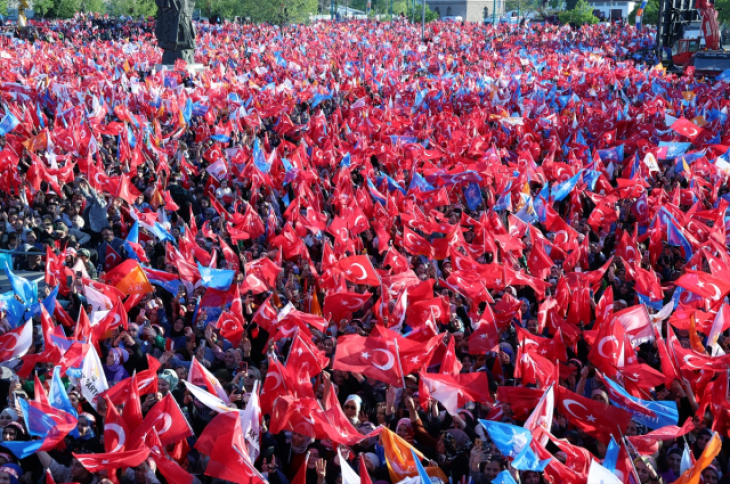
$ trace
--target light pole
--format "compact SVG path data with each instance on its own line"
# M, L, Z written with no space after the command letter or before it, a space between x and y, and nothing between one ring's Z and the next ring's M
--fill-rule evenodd
M393 0L390 0L390 16L391 22L393 19Z
M334 0L331 0L331 20L334 21L335 19L335 13Z
M426 0L421 0L422 4L422 42L425 43L425 14Z
M495 31L495 36L496 34L496 11L497 9L496 4L497 6L496 0L494 0L493 3L493 28Z

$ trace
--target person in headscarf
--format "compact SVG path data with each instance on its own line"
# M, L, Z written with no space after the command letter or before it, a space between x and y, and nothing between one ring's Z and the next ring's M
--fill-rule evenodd
M83 412L79 414L77 424L77 436L69 434L66 439L66 451L69 456L72 452L81 453L89 453L104 452L104 447L97 432L96 426L97 422L96 416L88 412Z
M29 440L24 429L23 425L18 422L11 422L3 429L2 434L2 442L25 441Z
M277 456L284 464L283 472L289 481L291 482L298 471L304 463L308 447L315 441L312 438L295 432L283 432L275 436L280 440L277 446Z
M343 408L345 415L353 426L357 426L359 422L358 417L362 408L362 399L357 395L349 395L344 403Z
M107 356L104 366L105 375L108 382L113 382L117 383L130 376L123 365L129 359L129 353L124 349L117 347L110 350Z
M453 482L460 482L463 477L468 475L469 469L469 453L472 446L472 442L464 431L457 429L448 429L442 433L437 444L438 458L439 466L451 480Z
M698 459L704 450L707 444L711 439L713 435L711 429L704 428L699 433L697 439L693 445L692 450L695 459Z
M19 465L15 464L8 463L1 466L0 469L0 484L19 484L19 479L25 474Z
M9 423L18 421L19 417L17 413L14 409L8 407L3 410L0 414L0 428L5 428Z
M667 452L666 459L666 469L658 474L663 478L665 482L673 482L677 480L681 474L681 470L680 470L683 451L678 447L674 447Z
M158 376L158 391L163 397L170 393L175 398L179 405L184 406L184 392L179 387L179 377L176 371L171 369L164 369Z

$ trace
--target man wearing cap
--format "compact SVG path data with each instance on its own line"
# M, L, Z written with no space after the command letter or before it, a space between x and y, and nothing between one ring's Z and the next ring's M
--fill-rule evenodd
M89 250L83 248L78 251L78 255L91 279L96 280L97 278L97 271L95 266L91 263L90 259L91 255Z

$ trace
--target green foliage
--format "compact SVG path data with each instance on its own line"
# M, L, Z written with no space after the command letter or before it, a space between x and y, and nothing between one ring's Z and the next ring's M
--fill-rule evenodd
M39 17L43 17L47 16L49 12L53 9L54 5L54 0L35 0L33 3L34 13L38 15Z
M157 8L154 0L108 0L107 5L110 14L114 16L130 16L134 17L147 16L156 16Z
M718 23L723 24L730 23L730 0L715 0L715 7L718 12Z
M561 0L551 0L549 4L551 9L556 10L554 9L558 9L561 6L562 2Z
M3 16L7 14L7 10L8 4L7 0L0 0L0 15L4 15Z
M578 0L566 0L566 10L571 10L575 9L576 5L578 4Z
M407 4L406 16L409 21L412 17L414 19L414 23L420 24L422 19L422 5L417 2L415 6L415 11L413 8L412 2ZM437 13L431 10L426 3L426 14L425 19L426 23L438 20L439 17Z
M595 24L599 22L599 19L593 15L593 8L584 0L578 0L574 8L560 13L559 18L562 23L573 24L579 26L586 24Z
M649 0L643 13L642 20L642 25L657 25L659 17L659 0ZM628 20L631 25L635 25L636 17L641 2L639 2L634 9L630 12Z

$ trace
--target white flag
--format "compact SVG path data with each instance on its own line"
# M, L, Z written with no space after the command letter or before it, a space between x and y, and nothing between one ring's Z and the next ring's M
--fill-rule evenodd
M246 441L249 455L252 461L256 461L260 451L260 431L261 411L259 403L258 388L259 382L255 381L249 400L245 408L240 415L242 432Z
M95 410L97 407L98 394L105 392L109 388L101 362L92 344L90 345L87 353L82 365L80 381L81 393L92 406Z
M237 411L239 409L228 407L225 402L216 396L194 385L187 381L183 380L187 388L193 396L197 400L207 407L219 413Z
M587 484L623 484L621 480L617 476L594 460L591 463L588 475Z
M340 448L338 446L338 455L340 463L341 469L342 480L342 484L361 484L361 480L359 476L347 462L345 458L342 456Z

